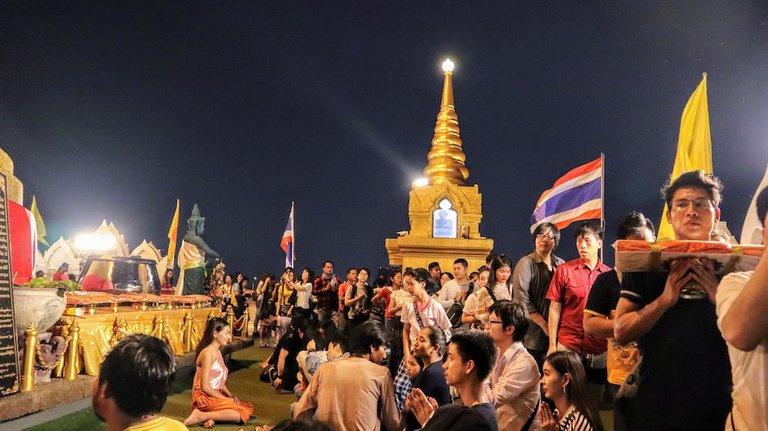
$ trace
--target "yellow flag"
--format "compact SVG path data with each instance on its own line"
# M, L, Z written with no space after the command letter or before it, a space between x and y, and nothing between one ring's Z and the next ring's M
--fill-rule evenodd
M167 268L172 269L175 263L174 259L178 233L179 215L179 201L178 198L174 215L168 234L169 244L167 258Z
M712 149L708 110L706 72L700 83L688 101L682 115L679 134L677 152L671 178L672 182L685 172L696 170L703 170L708 173L713 173ZM667 220L667 206L665 205L663 211L662 218L659 224L658 239L675 239L675 234Z
M36 223L37 241L48 247L50 246L45 238L47 234L45 225L41 215L37 206L36 199L34 195L33 196L30 212L32 213Z

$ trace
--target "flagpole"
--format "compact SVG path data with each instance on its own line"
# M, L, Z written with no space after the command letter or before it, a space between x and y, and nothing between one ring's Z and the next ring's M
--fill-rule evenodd
M601 217L600 224L603 231L603 236L605 239L605 211L604 198L605 200L604 191L605 169L605 154L601 152L600 156L601 160L601 180L600 184L601 204ZM600 259L603 264L604 262L604 251L605 243L603 243L603 247L600 248Z
M292 217L291 224L293 234L292 255L292 265L295 271L296 263L296 239L295 218L295 214L294 201L292 201L291 211Z

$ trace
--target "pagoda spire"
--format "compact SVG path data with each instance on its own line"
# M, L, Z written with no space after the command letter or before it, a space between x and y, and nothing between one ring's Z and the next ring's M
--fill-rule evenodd
M457 185L465 185L469 175L469 171L465 165L466 156L463 151L457 114L455 110L452 81L453 63L450 59L446 59L442 66L445 75L440 110L437 117L431 149L427 156L428 162L424 172L430 184L451 183Z

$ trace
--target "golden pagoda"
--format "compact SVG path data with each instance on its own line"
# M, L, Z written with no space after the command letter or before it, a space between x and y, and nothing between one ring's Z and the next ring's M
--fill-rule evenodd
M445 272L450 270L456 258L465 258L469 263L470 271L485 265L485 260L493 247L493 240L480 236L479 227L482 216L482 198L477 185L467 185L469 171L465 164L466 156L463 151L457 114L455 110L452 80L454 65L449 59L443 63L444 81L440 110L437 117L431 149L427 157L428 163L424 171L427 179L414 182L409 195L409 212L410 230L398 237L385 240L390 265L399 265L405 267L426 267L430 262L437 261Z

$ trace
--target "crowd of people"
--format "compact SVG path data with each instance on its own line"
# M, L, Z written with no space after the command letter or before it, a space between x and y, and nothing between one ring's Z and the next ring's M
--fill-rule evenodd
M350 268L338 277L332 261L326 261L317 277L310 268L286 268L279 277L264 273L251 293L256 312L255 334L261 347L274 349L263 365L262 380L283 393L297 395L290 411L294 425L336 430L604 430L598 408L611 399L616 430L768 430L768 360L768 302L762 298L768 285L768 254L763 254L755 271L731 273L723 277L708 259L684 258L673 261L668 271L621 273L600 260L604 228L588 221L574 229L578 257L567 262L555 254L561 233L553 223L540 223L533 231L533 251L514 263L504 255L490 255L485 266L473 269L461 257L444 273L436 262L425 268L383 268L374 276L368 268ZM219 349L232 337L226 319L211 318L197 352L192 411L183 424L246 423L257 405L243 401L226 389L227 369ZM722 240L716 229L722 185L715 177L696 170L682 175L663 189L669 220L678 240ZM634 210L621 219L616 233L619 239L655 241L654 223ZM245 312L247 277L226 275L215 291L223 306ZM112 377L103 371L98 380L99 393L121 406L110 390ZM758 217L767 224L768 192L765 188L758 197ZM707 295L694 300L680 294L695 282ZM157 401L145 410L153 421L163 402Z

